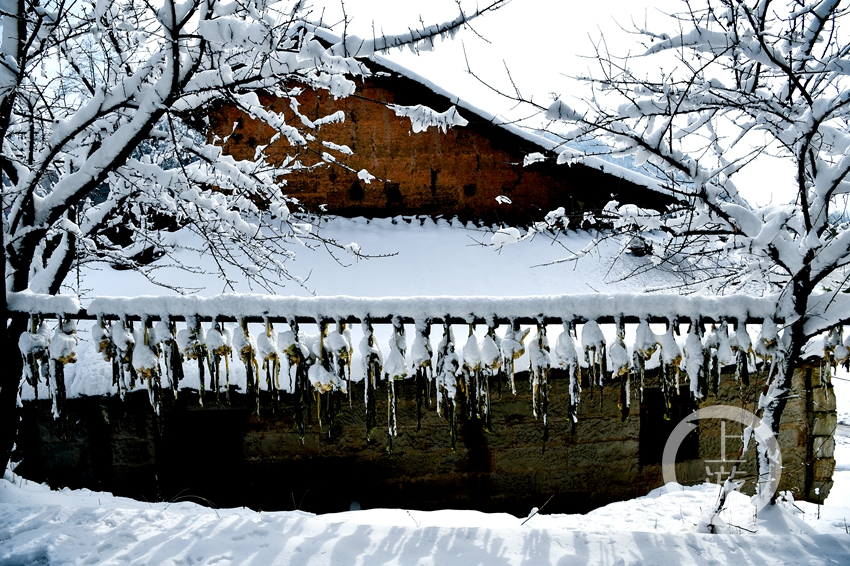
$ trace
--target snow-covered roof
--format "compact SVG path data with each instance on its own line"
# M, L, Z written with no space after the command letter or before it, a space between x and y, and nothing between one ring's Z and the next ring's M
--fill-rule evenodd
M377 54L370 57L374 62L404 77L419 83L435 93L448 99L454 104L468 113L476 115L480 121L489 122L503 129L510 134L518 137L525 141L535 145L544 151L558 155L566 152L569 156L579 157L584 154L581 150L566 146L562 142L547 138L509 122L499 116L477 107L469 101L451 93L430 80L396 63L390 59ZM589 167L643 187L648 188L663 194L670 195L670 191L665 188L660 181L647 176L637 170L609 161L597 156L591 156L582 158L581 163Z
M483 122L492 124L502 129L509 134L533 145L545 152L563 156L558 162L570 163L573 157L583 156L584 152L578 147L571 147L558 140L543 136L539 133L520 127L497 115L478 107L471 102L452 93L431 80L397 63L391 59L378 53L372 53L368 58L372 63L373 70L376 65L383 68L376 71L391 72L420 84L432 92L447 99L450 103L462 109L464 117L469 120L471 113L475 117L471 122ZM581 159L583 165L635 184L669 196L673 195L658 179L648 176L639 168L629 166L629 160L618 163L596 156L588 156ZM311 31L319 38L331 44L340 44L341 38L324 27L310 27Z
M311 230L324 238L347 244L353 240L369 258L356 258L345 254L333 256L324 248L313 249L295 244L292 248L294 260L287 264L292 275L303 278L305 285L283 281L285 287L276 289L276 293L304 297L342 295L365 297L400 296L478 296L521 297L535 295L642 293L656 291L676 292L682 282L680 274L653 268L650 258L628 254L618 255L621 243L613 238L600 242L595 252L578 261L549 265L586 247L598 234L588 231L569 231L554 239L551 234L543 233L497 250L489 246L493 233L492 229L454 220L408 217L369 219L359 218L323 217L312 219ZM157 280L171 287L200 288L199 296L209 296L230 290L245 293L262 292L262 288L245 280L235 268L227 274L239 283L227 290L214 274L217 268L213 259L197 252L205 245L201 239L184 229L172 236L181 245L172 255L155 261L150 267ZM109 295L135 296L157 294L174 295L173 291L150 283L142 273L129 270L117 271L104 264L89 264L82 267L79 278L84 307L88 305L86 297ZM176 261L192 267L191 272L178 268ZM74 288L78 280L75 274L66 284Z

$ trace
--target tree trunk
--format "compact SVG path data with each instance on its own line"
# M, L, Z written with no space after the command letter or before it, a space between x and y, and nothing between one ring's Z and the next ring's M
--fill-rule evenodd
M808 341L804 331L808 302L813 286L809 281L809 272L807 267L802 274L806 277L799 277L792 282L793 288L794 306L796 313L796 318L787 330L791 336L789 347L782 364L782 374L778 369L776 375L772 376L765 384L763 394L767 394L774 383L781 392L759 413L762 420L767 419L770 424L772 432L778 444L780 432L780 423L792 384L793 373L802 362L801 356ZM769 477L769 460L766 447L759 443L757 450L758 454L757 461L758 471L760 480ZM770 500L775 501L775 492Z
M23 359L18 350L18 336L27 329L28 319L27 315L17 314L9 316L7 312L7 322L5 340L7 356L6 365L0 375L0 466L5 470L10 458L17 433L20 415L17 405L17 399L18 389L23 371Z

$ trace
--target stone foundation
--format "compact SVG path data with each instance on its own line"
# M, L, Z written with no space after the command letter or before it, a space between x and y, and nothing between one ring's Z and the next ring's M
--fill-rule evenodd
M563 372L553 372L549 394L549 440L544 442L544 423L532 416L530 388L526 376L517 375L517 396L511 395L508 384L492 385L492 427L488 432L479 419L459 415L457 448L452 450L449 424L433 410L424 408L419 427L412 381L397 382L399 432L388 452L386 427L387 399L385 386L379 386L377 401L378 426L367 439L362 385L354 385L352 401L340 395L341 409L331 426L317 423L315 405L304 438L299 438L289 395L283 395L278 410L273 415L270 398L263 397L261 417L252 414L247 397L234 392L231 405L216 404L208 392L203 409L196 394L183 390L178 400L165 404L162 419L156 420L144 391L131 393L124 403L117 398L93 397L68 400L64 419L53 420L48 401L26 402L18 442L19 473L29 479L48 482L53 487L91 488L149 500L193 500L221 507L242 505L264 510L343 511L355 500L364 508L401 507L421 509L464 508L524 515L554 495L546 512L584 512L611 502L639 496L662 484L659 449L676 423L691 411L685 383L673 406L671 421L665 421L654 378L647 378L643 404L635 382L628 419L620 421L618 382L583 391L575 431L567 418L568 382ZM817 367L806 366L795 373L792 392L782 418L780 441L784 466L780 490L791 490L796 497L822 502L830 490L835 413L831 386L821 384ZM680 450L677 477L683 484L705 482L707 460L720 458L720 421L704 421ZM724 374L718 395L710 394L700 406L722 403L753 409L762 385L755 374L750 388ZM750 449L740 472L752 484L756 465ZM727 438L726 458L736 459L741 441ZM727 424L726 435L740 434L740 425Z

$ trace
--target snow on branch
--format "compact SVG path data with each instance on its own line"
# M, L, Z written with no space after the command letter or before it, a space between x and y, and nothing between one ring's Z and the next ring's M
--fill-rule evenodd
M441 113L435 111L423 105L409 106L403 106L391 104L387 106L398 116L410 118L413 132L417 133L425 131L430 127L434 126L439 128L445 133L447 129L457 126L463 127L467 125L468 121L462 117L454 106Z
M787 3L685 0L680 13L669 14L667 29L652 30L636 27L631 31L644 45L623 55L610 52L606 40L597 41L591 59L599 64L594 74L580 78L589 88L586 98L568 104L558 95L549 103L523 98L517 87L496 91L536 111L560 146L558 163L587 162L598 155L615 156L653 176L677 199L663 210L647 211L612 203L599 214L608 224L588 247L562 261L586 256L601 240L617 239L622 253L648 257L647 269L665 269L682 274L683 291L724 296L758 295L775 297L771 321L783 319L782 328L766 324L754 350L770 369L758 410L765 424L777 435L793 372L808 355L810 340L821 333L841 334L841 325L850 322L850 247L847 188L850 171L850 87L847 76L849 9L837 0L801 0ZM721 342L719 335L707 336L692 327L681 356L696 397L702 395L703 386L692 381L705 367L700 344ZM548 220L559 215L554 211L534 228L560 233ZM760 446L759 472L764 474L768 447ZM665 356L672 355L673 349L658 338Z

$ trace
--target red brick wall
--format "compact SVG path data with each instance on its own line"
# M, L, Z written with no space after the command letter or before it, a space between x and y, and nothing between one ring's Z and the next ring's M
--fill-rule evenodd
M325 91L307 91L298 97L300 111L312 120L343 109L346 122L321 126L308 150L294 148L284 139L269 146L265 152L277 163L298 151L303 164L320 166L308 172L296 172L287 177L290 193L310 209L325 204L330 212L343 215L388 216L403 214L425 214L514 221L541 219L544 213L561 205L573 212L603 207L614 192L621 202L658 202L658 194L579 164L571 167L547 162L522 167L523 156L540 148L462 108L459 112L470 122L468 126L454 128L445 133L433 127L422 133L413 133L409 119L396 116L385 104L412 105L422 103L440 112L451 106L449 100L406 78L377 76L359 85L355 95L337 101ZM237 158L252 159L257 145L267 144L274 132L269 126L245 116L234 107L224 107L211 114L211 129L221 138L233 132L223 148ZM327 151L356 172L364 168L377 178L369 184L360 181L355 173L338 166L322 164L321 151ZM296 119L287 102L267 96L261 99L277 111L285 111L288 124ZM350 147L354 153L351 157L322 147L323 140ZM494 199L501 194L511 198L513 205L500 204Z

